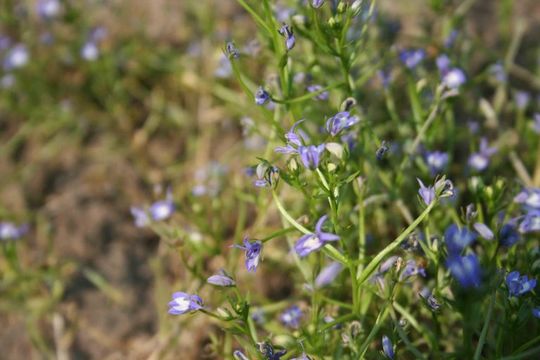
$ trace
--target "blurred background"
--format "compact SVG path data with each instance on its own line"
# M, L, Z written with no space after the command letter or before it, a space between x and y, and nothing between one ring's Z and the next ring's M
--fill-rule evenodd
M0 262L0 357L7 359L55 358L70 359L220 358L207 353L212 325L202 317L190 317L181 324L165 312L171 292L183 287L185 266L196 262L178 246L178 238L202 245L206 237L228 242L237 237L239 217L249 226L253 208L239 209L236 194L251 186L245 179L244 168L257 162L256 157L264 151L264 137L253 130L249 114L254 111L233 77L222 51L226 40L234 39L238 47L252 47L251 73L268 78L263 61L258 60L254 21L232 0L122 0L112 1L72 0L46 1L0 0L0 221L29 226L28 233L14 244L3 246L4 256ZM468 14L464 28L487 48L504 49L510 39L497 34L511 34L519 19L528 25L523 44L539 42L540 5L539 1L476 1L446 1L453 6L464 6ZM400 23L399 41L404 44L429 43L430 27L437 16L428 0L400 1L380 0L380 13L391 21ZM170 187L178 211L173 217L174 228L136 228L129 207L149 204L164 197ZM269 298L281 298L291 291L283 277L260 270L255 287ZM203 270L218 269L224 260L217 256L205 262ZM206 254L219 253L220 247L203 248Z

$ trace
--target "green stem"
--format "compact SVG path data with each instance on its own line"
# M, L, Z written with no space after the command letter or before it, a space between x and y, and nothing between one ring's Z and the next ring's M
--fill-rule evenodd
M482 350L485 343L489 324L492 315L496 297L496 292L494 292L491 298L491 299L487 315L483 326L476 350L474 356L474 360L479 360L481 356Z

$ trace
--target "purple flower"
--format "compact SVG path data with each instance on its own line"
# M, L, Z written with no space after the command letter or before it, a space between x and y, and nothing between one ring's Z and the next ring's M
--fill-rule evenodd
M520 110L524 110L528 105L530 101L530 95L528 92L522 91L516 91L514 94L514 100L516 104L516 107Z
M380 265L379 269L378 274L383 274L385 273L391 268L399 261L402 261L400 257L398 256L391 256Z
M509 296L513 296L517 297L526 293L533 290L536 286L536 279L530 279L525 275L521 277L519 271L513 271L508 274L505 281L509 292Z
M234 58L234 59L239 58L239 51L235 46L235 44L231 41L230 41L226 43L225 52L225 53L229 59Z
M442 79L442 83L447 87L451 89L456 89L458 88L466 82L466 78L465 74L461 69L457 68L453 68L448 70Z
M425 204L429 206L435 199L436 197L435 187L432 186L426 187L421 180L417 178L417 180L420 186L420 188L418 192Z
M347 129L356 124L361 120L356 116L351 115L349 111L342 111L331 117L327 120L326 124L326 128L327 132L333 136L335 136L343 130Z
M57 0L39 0L37 4L37 12L40 17L45 20L53 19L55 17L60 13L61 7L60 2Z
M489 165L490 157L497 152L497 147L489 147L488 143L486 138L482 138L480 142L480 150L477 152L470 155L468 162L469 166L478 171L482 171L486 169Z
M255 103L260 106L263 105L269 101L270 97L269 93L265 91L263 87L261 86L260 86L255 93Z
M314 98L317 100L323 101L328 100L329 96L329 95L328 91L323 91L321 92L319 91L323 90L323 87L320 85L310 85L308 86L307 87L307 91L311 93L318 92L320 92L321 93L317 94Z
M390 359L394 359L394 354L393 345L389 337L385 335L383 335L382 339L382 343L383 351L386 357Z
M540 135L540 113L535 113L533 116L533 122L531 125L533 131Z
M321 288L330 284L334 281L341 271L342 271L343 267L339 262L332 262L321 270L315 280L315 288Z
M327 219L327 215L323 215L318 221L315 228L315 233L306 234L297 241L295 245L295 251L300 257L304 257L313 252L318 250L324 246L328 242L338 241L340 236L330 233L326 233L322 231L322 226Z
M412 69L413 69L419 65L424 59L426 54L425 55L425 50L421 49L412 49L408 50L405 50L401 51L399 57L402 62L407 68Z
M494 239L494 235L490 228L486 225L482 223L477 223L479 222L473 224L473 226L477 233L485 239L490 240Z
M289 25L285 24L283 24L279 31L280 34L285 37L285 42L287 50L291 50L295 45L295 37L293 33L292 29Z
M258 343L260 352L263 356L265 360L279 360L288 352L285 349L277 351L274 349L273 345L268 342L265 341L264 343Z
M297 329L300 325L300 321L301 319L303 314L299 307L295 305L294 305L284 311L280 316L280 320L281 320L283 324L294 329Z
M325 0L311 0L311 6L314 8L319 8L324 4Z
M235 281L224 271L220 270L218 274L213 275L208 278L207 281L208 283L216 286L227 287L231 287L236 285Z
M15 69L20 68L24 66L28 63L29 59L29 54L27 49L24 44L17 44L11 48L5 57L3 66L5 71L9 71Z
M88 61L96 61L99 56L99 50L95 42L91 41L87 41L83 46L81 49L80 53L82 58Z
M433 293L426 287L427 288L422 289L422 290L419 294L426 302L426 303L433 311L437 311L440 309L441 305L438 300L434 297Z
M203 308L203 303L202 299L198 296L189 294L182 292L175 292L172 296L172 300L168 304L169 308L168 313L172 315L179 315L184 314L188 312L193 312L199 310Z
M459 34L458 30L453 29L447 37L444 42L444 46L447 48L451 47L453 45Z
M495 80L501 83L505 83L507 81L507 77L505 69L502 63L498 62L490 66L488 70L491 76L492 75L495 79Z
M435 175L445 169L449 161L449 157L448 153L439 151L435 151L431 152L427 152L425 156L425 160L429 168L431 175Z
M149 224L150 223L150 219L147 213L143 208L131 206L130 211L131 213L134 218L134 222L136 227L143 227Z
M232 247L241 249L245 251L246 260L245 261L245 265L249 273L250 272L255 272L259 263L262 249L262 242L260 241L249 242L247 236L243 241L243 245L232 245Z
M470 254L465 256L452 255L447 259L446 264L452 275L459 283L463 288L477 287L480 285L481 277L481 270L479 260L475 254Z
M314 170L318 167L320 162L320 158L325 149L325 144L321 144L317 146L313 145L307 146L300 146L298 149L303 164L306 168Z
M235 350L233 353L234 358L237 360L249 360L245 354L244 354L239 350Z
M18 226L10 222L0 222L0 240L16 240L20 238L26 234L29 229L29 225L25 224Z
M400 276L401 281L406 279L412 276L420 275L424 277L426 276L426 273L424 268L418 265L417 264L414 260L408 260Z
M532 309L532 312L533 316L539 319L540 319L540 307L536 307Z
M512 246L520 240L520 235L516 228L513 224L510 223L504 224L499 232L499 240L501 244L502 245L508 247Z
M379 79L384 89L386 89L388 88L390 84L392 79L391 72L390 70L382 70L382 69L377 71L377 76Z
M515 202L523 205L524 209L529 210L540 210L540 188L524 188L514 199Z
M143 227L149 224L151 220L156 221L160 221L165 220L171 216L175 212L175 207L172 196L172 192L169 188L167 191L166 199L155 202L147 209L140 207L131 207L130 210L131 213L134 218L135 225L138 227Z
M466 228L460 228L455 224L451 224L446 230L444 236L445 241L449 254L458 254L473 242L477 239L477 235Z
M287 145L283 147L276 147L274 152L285 154L295 154L299 151L294 147L298 147L302 145L301 137L296 133L296 128L300 123L304 121L304 119L301 119L293 124L292 128L285 134L286 142L287 140Z
M442 54L436 58L436 64L438 69L441 73L442 74L446 74L450 66L450 60L446 54Z
M272 186L276 183L278 176L279 171L276 167L272 166L265 162L262 162L257 166L256 171L257 180L254 181L254 185L257 187L268 187Z
M525 233L536 232L540 231L540 210L530 210L525 216L524 218L519 225L519 232L525 234Z

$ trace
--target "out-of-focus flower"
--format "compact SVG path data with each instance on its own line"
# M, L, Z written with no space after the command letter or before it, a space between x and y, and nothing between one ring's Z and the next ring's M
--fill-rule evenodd
M347 111L342 111L331 117L327 120L326 125L326 130L330 135L335 136L343 130L347 129L356 124L360 121L359 117L352 115Z
M325 144L321 144L317 146L313 145L307 146L300 146L298 149L302 162L305 167L309 169L316 169L319 165L321 156L325 149Z
M510 224L512 223L508 223L503 225L499 232L499 239L500 243L504 246L509 247L513 245L519 241L521 237L515 226L516 225Z
M182 292L175 292L172 296L172 300L168 304L169 308L168 313L172 315L179 315L184 314L188 312L193 312L199 310L203 308L203 303L202 299L198 296L189 294Z
M389 147L386 141L387 140L383 140L381 144L378 149L377 149L375 154L377 159L377 160L381 161L389 150Z
M426 274L425 269L417 264L416 261L412 260L408 260L401 274L400 275L400 280L402 281L410 277L420 275L425 278Z
M316 225L314 233L306 234L299 239L296 243L294 247L296 252L300 257L304 257L313 252L318 250L324 246L328 242L339 241L339 236L331 233L327 233L322 231L322 227L327 218L327 215L323 215L318 221Z
M533 316L539 319L540 319L540 307L536 307L532 309L532 312Z
M479 260L475 254L470 254L465 256L452 255L447 259L446 264L452 275L459 283L463 288L479 287L481 279L481 270Z
M85 42L82 48L80 53L82 58L88 61L96 61L100 54L98 47L96 43L92 41L88 41L86 42Z
M291 50L295 45L295 37L292 29L289 25L285 24L283 24L279 30L280 34L285 37L285 43L287 50Z
M495 147L489 147L488 143L486 138L482 138L480 142L480 148L478 152L471 154L468 160L469 166L478 171L484 171L488 167L491 156L495 154L499 150Z
M330 284L334 281L341 271L342 271L343 267L339 262L332 262L321 270L315 280L315 288L321 288Z
M25 224L18 226L10 222L0 222L0 240L16 240L20 238L26 234L29 229L29 225Z
M518 228L521 233L526 234L524 233L539 232L540 230L540 210L530 210L525 216L523 220L520 223Z
M151 220L156 221L160 221L165 220L170 217L174 213L175 209L172 192L169 188L165 199L154 202L148 209L141 207L136 207L134 206L130 208L131 213L134 218L135 225L138 227L143 227L149 224Z
M466 78L465 74L461 69L457 68L453 68L448 70L442 79L443 84L447 86L448 88L452 89L456 89L458 88L466 82Z
M231 76L233 71L232 66L230 62L230 60L225 54L221 54L219 59L218 61L218 65L214 72L214 74L217 78L224 79L225 79Z
M525 109L528 105L530 101L530 95L528 92L522 91L516 91L514 94L514 99L517 109L521 110L525 110Z
M526 188L519 192L514 199L515 202L521 204L527 210L540 210L540 188Z
M287 352L286 348L281 350L277 351L276 350L271 343L270 343L266 341L262 343L258 343L260 352L263 356L265 360L280 360Z
M232 247L238 248L244 250L246 258L245 263L246 269L247 267L248 272L255 272L258 266L263 245L261 241L256 241L250 242L246 236L243 241L243 245L232 245Z
M283 324L294 329L296 329L299 327L301 318L303 314L299 307L295 305L294 305L284 311L280 316L280 320L281 320Z
M233 353L234 358L237 360L249 360L245 354L244 354L239 350L235 350Z
M426 302L426 303L433 311L437 311L440 309L441 305L430 290L427 287L423 289L422 290L419 294Z
M311 6L315 8L319 8L324 4L325 0L311 0Z
M260 106L263 105L269 101L270 97L269 93L261 86L260 86L255 93L255 103Z
M226 43L225 53L226 55L229 59L233 58L235 59L240 57L239 50L238 50L235 45L232 41L230 41Z
M455 42L459 34L458 30L453 29L447 37L444 42L444 47L448 48L452 46Z
M425 160L429 168L430 172L432 176L437 174L444 170L448 164L449 158L448 153L439 151L434 151L432 152L427 152L425 156Z
M11 70L23 67L28 63L29 59L29 53L26 46L23 44L16 44L9 50L5 57L3 66L5 71L11 71Z
M485 239L490 240L494 239L494 235L491 229L486 225L482 223L476 222L473 226L477 233Z
M57 0L39 0L37 3L37 12L40 17L45 20L49 20L54 18L59 15L61 8L61 3Z
M210 276L207 280L208 283L216 286L227 287L231 287L236 285L235 281L224 271L222 269L219 273L214 275Z
M424 49L411 49L409 50L402 50L400 53L400 59L405 66L410 69L414 69L416 67L424 60L426 54Z
M507 81L507 75L504 67L502 63L498 62L490 66L488 70L489 73L497 82L504 83Z
M455 224L451 224L445 231L444 237L445 241L449 254L457 255L464 249L476 240L477 236L476 234L464 227L460 228Z
M507 276L505 281L509 292L509 296L513 296L517 297L522 295L528 292L533 290L536 286L536 279L530 279L525 275L521 277L519 271L511 271Z
M328 91L320 91L324 89L323 88L321 85L311 85L307 86L307 91L311 93L320 92L320 93L315 96L314 95L314 99L322 101L324 101L328 100L329 96L329 95Z
M531 127L533 130L535 132L540 135L540 113L535 113L533 116L533 122L531 123Z
M394 354L393 345L389 337L385 335L383 335L382 339L382 343L383 351L385 356L390 359L394 359Z
M450 61L449 57L445 54L442 54L436 58L436 65L441 74L446 74L450 66Z

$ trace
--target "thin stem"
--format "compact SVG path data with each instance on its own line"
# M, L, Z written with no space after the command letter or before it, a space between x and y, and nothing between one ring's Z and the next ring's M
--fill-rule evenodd
M491 298L491 299L487 315L483 326L476 350L474 356L474 360L479 360L481 356L482 350L484 346L486 339L489 324L492 315L496 297L496 292L494 292Z

